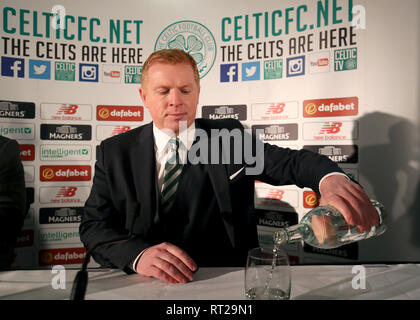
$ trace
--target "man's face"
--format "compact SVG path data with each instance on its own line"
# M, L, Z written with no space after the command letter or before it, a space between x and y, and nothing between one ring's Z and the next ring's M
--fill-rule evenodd
M180 121L186 121L189 127L195 119L200 89L194 78L193 68L188 64L174 64L157 63L150 66L147 72L147 77L145 82L140 89L140 95L143 101L144 106L148 108L154 123L160 129L169 129L178 134Z

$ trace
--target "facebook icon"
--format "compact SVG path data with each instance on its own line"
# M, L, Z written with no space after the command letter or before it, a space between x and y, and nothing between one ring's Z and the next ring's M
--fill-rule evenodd
M2 76L15 77L25 78L24 77L24 59L17 58L3 57L2 56L1 67L2 71L1 72Z
M220 82L237 82L238 80L238 64L221 64L220 67Z

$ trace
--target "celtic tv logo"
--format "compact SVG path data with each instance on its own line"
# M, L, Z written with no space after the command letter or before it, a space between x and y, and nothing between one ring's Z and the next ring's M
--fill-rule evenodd
M216 56L216 42L211 32L202 24L192 21L180 21L172 24L164 29L159 36L156 41L154 50L169 49L180 49L185 51L191 55L195 60L197 64L200 76L201 79L210 71L214 64Z

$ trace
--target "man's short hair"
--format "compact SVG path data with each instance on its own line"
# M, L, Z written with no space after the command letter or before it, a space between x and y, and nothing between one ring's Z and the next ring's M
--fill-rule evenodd
M195 80L198 86L200 79L199 74L196 62L193 57L186 52L182 50L178 49L163 49L154 52L148 57L143 66L141 77L141 83L144 84L146 80L147 76L148 69L154 64L158 63L171 64L175 65L176 64L180 64L185 63L190 64L193 70Z

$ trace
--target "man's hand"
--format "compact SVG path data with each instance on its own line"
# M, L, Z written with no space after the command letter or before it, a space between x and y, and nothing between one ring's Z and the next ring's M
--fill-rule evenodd
M144 251L139 260L136 267L136 272L141 275L154 277L162 280L168 283L185 283L193 280L193 272L198 268L191 257L184 251L178 247L169 243L162 243L151 247Z
M321 197L319 206L330 205L340 211L349 225L356 225L359 232L369 232L374 224L376 227L379 223L379 217L377 211L370 202L369 198L361 186L353 182L343 175L331 175L323 180L320 189Z

